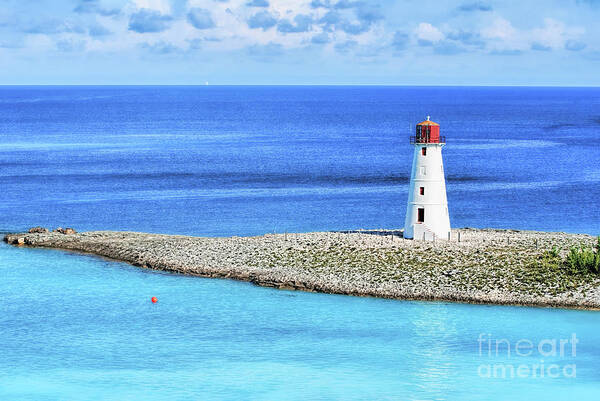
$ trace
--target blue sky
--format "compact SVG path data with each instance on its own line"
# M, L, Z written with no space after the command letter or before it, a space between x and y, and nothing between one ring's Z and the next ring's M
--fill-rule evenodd
M368 1L363 0L0 0L0 84L205 84L372 84L395 85L511 85L600 86L600 0L479 1L443 0Z

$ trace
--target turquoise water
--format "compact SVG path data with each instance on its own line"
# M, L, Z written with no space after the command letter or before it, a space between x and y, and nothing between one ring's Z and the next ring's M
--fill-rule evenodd
M268 400L480 400L565 399L595 400L600 392L598 313L586 311L426 302L409 302L274 290L234 281L189 277L145 271L125 264L51 250L10 248L3 244L0 250L0 355L0 399L13 400L126 400L245 399ZM507 357L501 346L499 356L479 354L478 338L482 333L510 341L570 338L574 332L579 340L574 357L567 346L564 357L516 356ZM546 365L576 365L576 378L481 378L479 368L484 363L539 364L542 359ZM156 304L149 302L152 296L159 298Z

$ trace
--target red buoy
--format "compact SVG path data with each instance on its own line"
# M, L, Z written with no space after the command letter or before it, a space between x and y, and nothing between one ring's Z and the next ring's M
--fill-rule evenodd
M154 295L151 299L152 304L153 303L156 303L157 301L157 297L154 297Z

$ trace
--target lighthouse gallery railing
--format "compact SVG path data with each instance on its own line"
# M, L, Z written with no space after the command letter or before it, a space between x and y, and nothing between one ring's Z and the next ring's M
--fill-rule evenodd
M410 144L429 143L438 143L445 144L446 142L446 137L444 136L439 136L439 140L437 141L431 141L431 139L427 137L424 137L410 136Z

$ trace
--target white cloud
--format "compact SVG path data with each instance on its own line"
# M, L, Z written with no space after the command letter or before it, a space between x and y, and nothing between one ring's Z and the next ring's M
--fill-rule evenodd
M486 38L506 40L512 40L516 35L516 29L512 26L511 22L503 18L496 18L491 25L485 28L481 32L482 36Z
M171 14L171 6L169 0L132 0L132 2L137 9L147 9L154 10L158 11L163 14Z
M544 18L544 25L540 27L528 30L518 29L513 26L510 21L503 18L496 18L491 25L481 30L481 35L484 39L488 39L488 48L493 51L506 51L517 50L522 51L530 49L543 50L562 49L568 40L576 39L583 33L583 29L579 28L568 28L563 22L548 18Z
M421 22L415 30L415 34L419 40L429 42L438 42L444 38L444 34L440 30L428 23Z
M579 27L571 28L567 28L564 23L547 17L544 21L544 27L533 29L531 33L532 40L545 46L554 49L563 48L568 40L572 40L583 34L583 29Z

